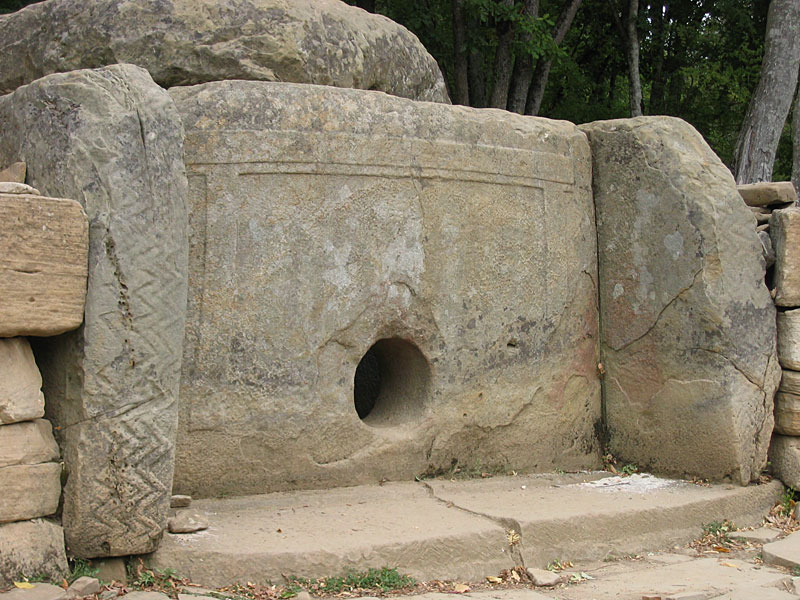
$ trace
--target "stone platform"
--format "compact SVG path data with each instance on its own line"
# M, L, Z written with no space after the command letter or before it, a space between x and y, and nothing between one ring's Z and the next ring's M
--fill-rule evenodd
M522 563L529 567L544 567L555 559L574 561L600 560L643 552L670 549L699 537L703 524L728 519L740 527L757 525L778 499L783 486L778 482L746 487L727 485L702 486L644 475L620 478L601 472L560 475L512 476L462 481L436 480L194 501L191 507L208 518L211 527L195 534L166 535L158 551L149 557L151 566L172 568L195 583L216 587L238 582L280 582L288 575L316 578L338 574L348 569L391 566L422 580L443 579L476 580Z

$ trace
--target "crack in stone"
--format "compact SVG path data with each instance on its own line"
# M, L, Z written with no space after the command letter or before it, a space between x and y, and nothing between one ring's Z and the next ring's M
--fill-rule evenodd
M483 518L503 528L507 536L513 532L518 535L518 542L514 543L509 543L509 552L515 564L513 566L525 567L524 559L521 552L521 547L523 542L521 525L517 519L501 517L497 517L460 506L451 501L439 497L431 485L424 480L418 479L417 481L422 484L427 491L430 497L449 508L453 508L471 515Z

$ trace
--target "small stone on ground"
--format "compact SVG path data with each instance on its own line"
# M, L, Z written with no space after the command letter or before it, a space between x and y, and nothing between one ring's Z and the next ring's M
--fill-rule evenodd
M554 586L562 582L563 582L563 576L559 574L548 570L540 569L528 568L527 571L531 578L535 586Z
M191 496L185 495L172 495L170 503L171 508L184 508L190 505L192 500Z
M63 589L54 585L43 583L35 583L32 588L25 589L21 588L16 588L4 593L0 593L0 600L66 600L67 596L67 592ZM154 599L140 599L143 600L156 600Z
M96 594L101 591L101 585L98 579L92 577L84 576L75 580L68 588L67 593L70 598L76 598L88 596Z
M178 511L178 513L168 521L168 528L171 533L191 533L202 530L207 529L209 525L208 520L198 513L190 511Z

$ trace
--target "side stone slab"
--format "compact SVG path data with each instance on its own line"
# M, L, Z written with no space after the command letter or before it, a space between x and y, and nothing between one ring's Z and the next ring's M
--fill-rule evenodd
M22 574L29 577L44 576L56 580L66 575L68 571L63 532L62 528L52 522L41 519L4 524L0 524L0 588L10 587Z
M57 425L68 476L64 491L63 520L67 544L74 555L87 557L144 553L154 550L166 522L172 476L177 410L177 398L186 296L186 185L180 118L169 95L155 84L145 70L129 65L47 76L0 99L0 165L21 160L27 162L29 183L47 195L79 199L89 219L89 270L84 325L76 332L36 341L35 354L43 374L48 416Z
M234 4L209 0L49 0L0 17L0 94L48 74L126 62L146 68L156 82L165 87L235 79L285 81L377 90L412 99L449 103L444 80L437 64L414 34L386 17L370 13L337 0L237 0Z
M170 90L184 119L191 208L190 295L182 381L176 491L197 497L366 483L452 469L572 470L599 466L599 446L594 429L601 416L597 354L596 259L588 143L574 125L492 111L414 102L373 92L264 82L220 82ZM356 394L377 390L375 403L356 406Z
M0 425L3 425L37 419L44 415L44 396L42 392L42 378L28 340L22 337L0 339L0 394Z
M647 118L591 123L580 127L589 135L593 157L593 184L597 215L603 362L607 373L603 384L610 449L615 456L661 473L732 480L744 484L758 477L764 465L773 423L773 398L780 376L776 354L775 309L763 280L760 243L753 227L753 217L739 195L730 173L693 128L677 118Z

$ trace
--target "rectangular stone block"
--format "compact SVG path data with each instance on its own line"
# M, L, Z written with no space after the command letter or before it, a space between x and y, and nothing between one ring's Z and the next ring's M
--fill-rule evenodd
M769 459L771 472L786 485L800 490L800 437L792 436L785 436L777 434L773 436L769 451Z
M58 460L59 450L52 432L52 427L49 421L41 419L32 421L0 426L0 468L8 466L23 464L36 464Z
M50 336L77 328L83 320L87 273L88 239L88 221L81 206L77 201L29 195L0 194L0 337L10 337L23 335Z
M61 465L57 463L45 463L34 465L19 465L0 468L0 522L4 523L48 516L56 512L61 492Z
M57 581L68 573L63 531L60 526L48 520L36 519L35 520L10 523L0 525L0 584L0 588L10 587L22 575L29 576L44 576Z
M776 394L774 401L775 405L775 431L783 435L800 436L800 396L782 392Z
M800 307L800 209L796 208L773 211L769 221L770 226L769 232L775 254L774 275L774 283L776 292L775 302L778 306L793 307Z
M800 309L779 311L777 315L777 349L780 365L785 369L796 370L800 370Z
M27 338L12 338L10 339L0 339L0 394L0 425L36 419L44 416L44 397L42 391L42 379Z
M537 471L589 468L600 460L595 425L601 418L597 358L596 264L589 148L583 135L571 124L490 111L414 102L367 92L278 83L229 81L171 90L186 128L186 157L190 189L190 289L182 380L175 490L197 497L355 484L387 479L410 479L423 472L462 466Z
M749 206L769 206L788 203L797 201L797 193L791 181L784 182L763 182L751 184L742 184L737 186L738 191L745 203Z
M779 391L800 396L800 372L783 369L782 372L781 383L780 381Z

